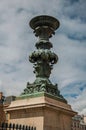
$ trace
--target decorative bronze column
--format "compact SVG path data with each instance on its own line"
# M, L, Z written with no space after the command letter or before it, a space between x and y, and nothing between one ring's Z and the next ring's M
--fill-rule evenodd
M34 72L36 75L36 79L31 85L28 81L27 85L26 89L25 87L23 94L22 92L22 95L28 94L32 94L42 92L49 94L53 96L59 97L61 99L66 102L66 100L62 97L64 96L60 95L60 91L58 89L57 84L55 85L53 85L49 79L51 72L51 71L53 68L53 64L56 64L58 60L58 56L50 50L53 47L51 41L50 43L49 38L51 38L54 33L55 35L55 31L58 27L59 29L60 24L58 20L55 18L50 16L44 15L40 16L38 16L34 18L30 21L30 26L34 31L36 37L39 37L39 39L35 46L36 46L37 50L32 53L29 57L29 61L34 64L33 68L34 66Z

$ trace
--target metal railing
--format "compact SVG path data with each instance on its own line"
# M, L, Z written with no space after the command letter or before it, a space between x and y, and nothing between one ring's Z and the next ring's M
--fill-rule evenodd
M2 123L1 125L0 123L0 130L36 130L36 127L23 125L15 124L9 123L11 124L6 123Z

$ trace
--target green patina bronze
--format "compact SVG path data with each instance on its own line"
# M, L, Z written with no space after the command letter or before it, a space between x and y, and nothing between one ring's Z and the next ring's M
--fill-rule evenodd
M34 30L35 36L39 37L39 39L35 46L36 46L37 50L32 53L29 57L29 60L32 64L33 62L34 72L36 76L36 79L31 85L28 81L27 86L26 88L25 88L23 93L20 95L22 96L30 94L30 95L33 94L43 92L44 94L44 92L51 95L56 97L56 96L60 98L61 99L66 102L66 101L60 93L60 90L59 92L57 84L55 85L53 85L49 79L51 72L52 68L53 70L53 65L57 63L58 59L58 57L53 51L52 53L50 49L53 47L51 41L50 43L49 38L51 38L54 33L55 35L55 31L59 26L60 24L58 20L53 17L44 15L40 16L38 16L34 18L30 21L30 27Z

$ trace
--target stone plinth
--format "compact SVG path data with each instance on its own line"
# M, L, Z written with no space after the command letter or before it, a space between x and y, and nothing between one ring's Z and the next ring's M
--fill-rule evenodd
M66 103L61 101L60 98L55 97L57 98L51 96L51 95L44 93L38 93L40 94L31 95L27 95L27 99L26 96L20 97L15 101L13 101L9 107L4 110L9 114L9 122L13 123L17 123L22 124L36 126L36 130L71 130L72 118L76 113L71 108L71 106Z

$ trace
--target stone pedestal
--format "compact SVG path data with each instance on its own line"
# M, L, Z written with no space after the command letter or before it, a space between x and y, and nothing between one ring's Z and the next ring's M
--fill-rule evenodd
M4 110L9 114L9 122L14 123L26 125L31 125L36 127L36 130L71 130L72 118L72 117L77 113L72 110L70 105L66 103L61 101L61 99L50 95L51 94L43 93L38 93L34 95L26 95L22 97L20 97L15 101L13 101L9 107Z

